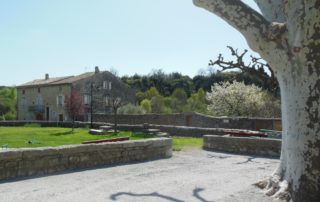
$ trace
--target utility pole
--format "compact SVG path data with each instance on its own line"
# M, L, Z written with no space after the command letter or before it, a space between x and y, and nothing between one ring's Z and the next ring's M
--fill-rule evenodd
M90 128L93 128L93 82L91 82L90 85Z

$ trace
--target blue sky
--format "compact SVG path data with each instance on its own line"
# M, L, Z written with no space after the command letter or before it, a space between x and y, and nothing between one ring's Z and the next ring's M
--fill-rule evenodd
M162 69L166 72L178 72L192 76L196 75L200 68L206 68L209 60L217 57L219 53L230 55L225 46L229 45L243 49L248 48L244 39L239 33L217 17L210 13L193 5L192 0L96 0L30 0L26 1L16 0L0 0L0 85L18 85L31 80L44 77L45 73L49 73L51 77L60 76L75 75L94 70L94 66L99 66L101 70L117 69L119 75L148 74L154 69ZM255 6L253 2L248 0L248 4Z

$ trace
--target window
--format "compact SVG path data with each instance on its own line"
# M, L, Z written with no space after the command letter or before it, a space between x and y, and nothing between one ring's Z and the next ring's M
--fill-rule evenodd
M89 105L91 102L90 96L88 95L84 95L84 103L85 105Z
M38 89L38 93L40 93L41 92L39 87Z
M107 95L105 98L105 105L108 106L109 104L109 97Z
M23 96L25 94L25 90L23 88L22 92Z
M113 83L109 82L109 90L113 89L112 88L112 84Z
M21 103L22 107L25 107L27 105L27 101L25 97L22 97L21 99Z
M108 83L109 82L105 81L103 83L103 89L107 89L108 87Z
M57 97L57 105L62 106L64 105L64 96L60 95L58 96Z
M112 86L112 82L104 81L103 84L103 89L106 89L111 90Z
M36 99L36 104L39 105L43 105L43 100L41 96L39 94Z

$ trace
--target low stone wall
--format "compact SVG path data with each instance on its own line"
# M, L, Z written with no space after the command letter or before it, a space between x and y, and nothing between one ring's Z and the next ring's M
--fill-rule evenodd
M167 132L172 136L195 137L201 137L206 134L224 135L224 128L215 128L199 127L185 126L163 125L151 124L147 124L147 128L154 129L158 129L163 132ZM71 122L61 122L57 124L56 122L33 121L32 122L26 121L8 121L6 122L0 122L0 126L23 126L29 123L35 123L39 124L43 127L65 127L69 128L73 126ZM129 124L118 124L118 130L127 131L135 131L133 132L141 131L145 128L144 124L133 125ZM89 127L90 123L84 122L76 122L75 127ZM99 128L99 126L107 125L114 126L110 123L94 122L93 124L94 128ZM238 129L227 129L230 131L234 130L238 131Z
M204 144L203 148L207 150L219 151L226 152L241 154L252 155L262 156L275 157L279 157L281 152L281 140L276 139L258 138L252 138L232 137L224 136L208 135L204 135Z
M133 115L118 115L117 118L119 124L140 125L146 123L156 125L163 125L182 126L202 128L219 128L238 129L256 130L265 129L282 131L281 119L271 118L259 118L251 117L253 118L237 117L214 117L197 113L181 113L177 114L155 114ZM0 126L21 126L27 123L32 123L36 122L40 123L44 127L58 127L71 127L73 123L69 122L64 122L30 121L9 121L1 122L0 120ZM95 126L99 126L99 123L114 123L114 116L111 114L93 114L93 121L95 122ZM87 122L76 122L75 127L87 127L91 125Z
M4 150L0 151L0 180L5 180L14 178L49 174L67 170L100 166L133 162L143 161L161 158L167 158L172 156L172 139L168 138L156 138L154 139L108 143L81 145L72 145L66 146L45 148Z
M203 135L208 134L223 135L224 133L224 129L222 128L206 128L192 127L182 126L162 125L149 124L148 123L147 128L154 129L158 129L163 132L170 133L168 134L172 136L193 137L203 137ZM117 129L124 131L131 131L138 132L143 130L144 129L144 125L137 125L119 124ZM232 132L232 129L228 129L231 130Z
M281 130L281 119L273 118L262 118L254 117L250 118L242 117L214 117L197 113L181 113L177 114L155 114L133 115L118 115L117 118L119 124L137 125L146 123L150 124L159 125L165 125L186 126L190 127L213 128L221 128L238 129L257 130L262 129L277 130ZM93 119L95 122L99 122L114 123L114 116L111 114L94 114Z

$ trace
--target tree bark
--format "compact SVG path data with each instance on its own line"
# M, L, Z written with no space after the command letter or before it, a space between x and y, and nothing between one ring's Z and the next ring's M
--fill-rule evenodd
M117 133L117 109L114 109L114 132Z
M281 1L271 0L256 0L264 15L259 15L240 0L194 0L195 5L202 7L222 18L244 35L250 47L258 52L272 67L279 82L281 92L283 133L281 157L279 166L269 179L261 181L257 185L266 189L266 194L282 200L287 200L313 202L320 201L320 16L319 12L320 6L320 0L285 0ZM281 9L274 10L277 6ZM258 21L263 23L258 26Z

